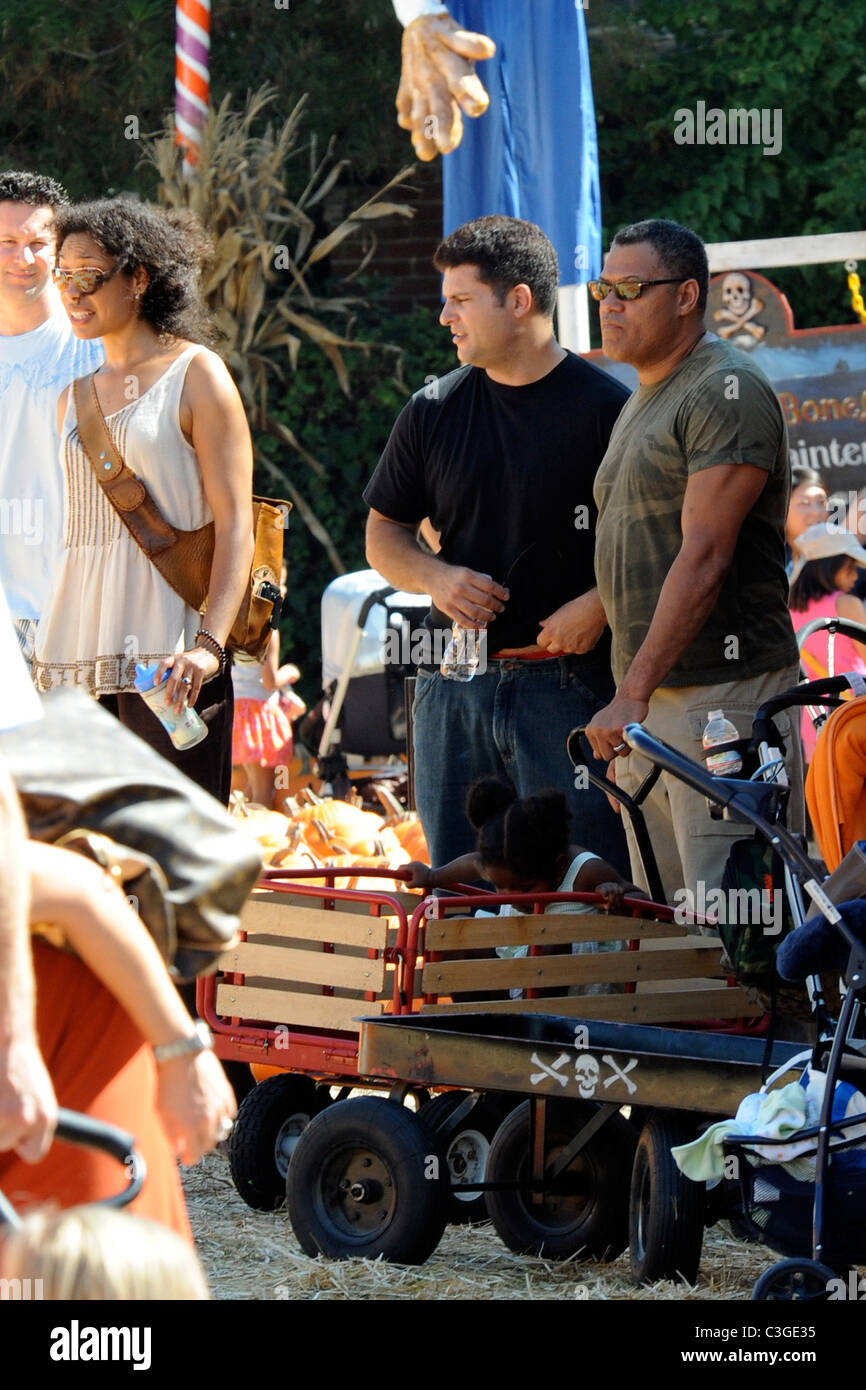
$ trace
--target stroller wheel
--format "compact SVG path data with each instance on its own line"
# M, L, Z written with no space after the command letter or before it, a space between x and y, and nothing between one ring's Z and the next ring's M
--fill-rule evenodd
M819 1262L804 1258L792 1258L780 1262L772 1266L759 1277L754 1286L751 1301L827 1301L829 1297L829 1284L836 1279L833 1271Z

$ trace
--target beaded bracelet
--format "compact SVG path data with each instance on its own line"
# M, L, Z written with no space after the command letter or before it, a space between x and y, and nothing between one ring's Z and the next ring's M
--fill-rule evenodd
M227 663L228 657L226 650L219 642L212 633L205 629L199 628L195 634L197 646L199 643L199 639L203 639L208 649L214 655L218 658L220 665L220 673L224 672Z

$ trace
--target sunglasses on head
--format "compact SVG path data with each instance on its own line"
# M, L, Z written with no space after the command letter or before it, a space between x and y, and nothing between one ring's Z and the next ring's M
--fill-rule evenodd
M91 294L95 292L111 279L116 273L119 267L115 266L112 270L107 272L98 267L84 267L73 270L69 270L55 267L53 271L54 280L60 290L65 291L71 283L81 294Z
M595 300L602 302L612 290L620 300L634 301L640 297L644 288L652 285L676 284L683 283L686 276L677 278L643 281L626 280L613 283L601 279L588 282L588 289Z

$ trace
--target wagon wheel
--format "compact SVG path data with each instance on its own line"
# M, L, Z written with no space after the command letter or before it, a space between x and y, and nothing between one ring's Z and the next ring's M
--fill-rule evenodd
M706 1192L705 1185L686 1178L679 1170L670 1152L671 1148L694 1139L694 1123L677 1117L655 1114L644 1125L635 1155L631 1186L629 1221L631 1275L639 1283L649 1283L659 1279L682 1279L693 1284L697 1277L703 1241Z
M389 1263L422 1264L437 1246L445 1227L448 1188L443 1176L444 1164L436 1139L409 1109L380 1097L359 1097L338 1104L318 1115L303 1132L294 1152L287 1179L288 1212L295 1235L305 1253L337 1259L383 1256Z
M751 1301L829 1301L829 1285L836 1277L831 1269L816 1261L804 1258L792 1258L777 1263L764 1272L755 1283Z
M515 1252L565 1258L578 1254L608 1260L617 1258L627 1243L629 1177L636 1139L632 1126L620 1115L614 1114L592 1136L563 1173L545 1193L540 1204L533 1204L528 1190L512 1189L486 1193L487 1210L503 1243ZM487 1180L493 1183L519 1179L527 1183L530 1174L529 1137L530 1102L523 1103L508 1116L496 1134L488 1157ZM598 1110L596 1104L551 1099L547 1104L545 1161L554 1160Z
M285 1199L288 1165L298 1138L311 1119L331 1102L326 1088L317 1088L309 1077L286 1073L270 1077L254 1087L241 1103L229 1143L229 1159L232 1178L239 1194L250 1207L256 1210L273 1210L282 1205Z
M422 1123L438 1135L442 1145L450 1182L450 1192L447 1205L447 1220L454 1225L488 1220L484 1192L460 1191L462 1184L484 1182L491 1141L503 1120L514 1104L506 1098L490 1094L480 1097L468 1115L458 1122L456 1128L449 1125L449 1118L471 1093L465 1090L440 1093L418 1111Z

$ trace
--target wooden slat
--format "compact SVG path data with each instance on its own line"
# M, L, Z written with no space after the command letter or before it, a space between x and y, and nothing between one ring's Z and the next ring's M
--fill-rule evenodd
M298 893L261 890L255 889L250 901L260 900L277 901L285 905L307 907L315 906L319 899ZM336 898L333 900L335 912L369 915L370 910L369 903L362 899L348 899ZM421 899L421 895L404 892L389 892L388 897L397 901L404 909L407 916L411 916ZM380 908L383 914L386 910L386 905L381 903Z
M428 921L425 925L426 951L482 948L508 944L563 944L576 941L613 940L639 940L647 938L680 938L687 935L686 927L671 923L661 923L601 914L548 914L523 917L481 918L457 918L441 921Z
M248 900L242 912L241 925L246 932L258 936L278 936L293 940L307 940L354 945L381 950L387 945L390 919L338 914L325 909L290 906L280 900L283 895L267 895L267 900L255 897Z
M422 1014L444 1014L454 1012L478 1012L481 1007L485 1013L535 1013L611 1021L655 1024L694 1020L748 1018L759 1016L764 1010L750 1003L742 990L732 988L669 994L568 997L536 1000L516 1000L431 1005L422 1005Z
M246 942L220 956L220 969L229 972L284 981L294 981L356 990L377 992L384 988L385 966L384 958L369 959L364 956L347 956L313 950L293 950L278 946L253 944Z
M318 1027L357 1032L359 1026L354 1020L362 1016L380 1015L383 1011L383 1003L341 999L328 996L289 993L282 990L269 990L255 987L220 984L216 991L216 1011L223 1018L237 1017L266 1023L285 1023L300 1027Z
M502 959L433 962L424 965L422 989L425 994L462 992L473 989L536 988L643 980L677 980L708 977L723 978L725 973L719 963L720 949L718 942L695 939L693 944L677 950L654 953L621 951Z

